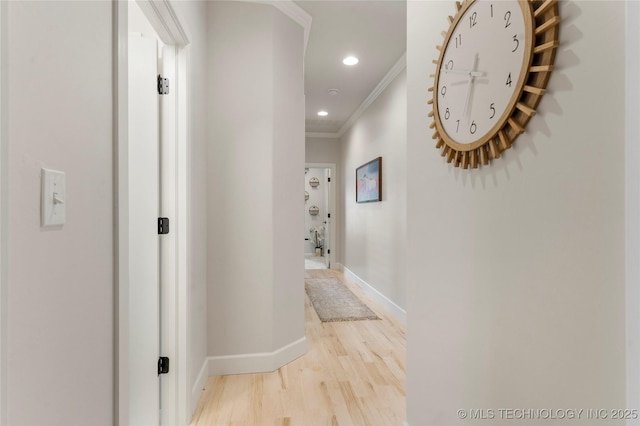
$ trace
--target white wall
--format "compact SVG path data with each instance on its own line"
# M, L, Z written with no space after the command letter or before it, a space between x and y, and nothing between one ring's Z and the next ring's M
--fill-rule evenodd
M455 12L452 2L418 1L408 3L408 178L408 305L407 415L409 425L438 425L467 424L457 418L457 409L484 408L625 408L625 195L624 176L625 122L625 2L589 1L559 1L563 21L556 68L537 114L512 149L489 167L465 171L447 165L434 147L427 117L429 88L441 32L447 28L446 16ZM495 420L491 424L541 424L540 420ZM547 424L560 424L564 421L543 421Z
M321 168L313 168L312 166L304 177L305 191L309 193L309 198L305 203L303 212L305 220L303 232L303 238L309 239L305 244L305 253L315 254L315 244L313 243L312 236L309 229L324 225L326 218L328 204L327 201L327 169ZM313 177L317 178L320 183L318 187L313 187L308 183ZM319 209L319 213L314 216L309 213L309 208L316 205Z
M257 357L304 338L303 242L299 235L303 225L302 207L304 187L300 177L304 166L304 100L302 74L303 29L272 6L237 2L211 2L208 6L209 43L208 48L209 101L208 172L208 353L211 357L247 355Z
M406 253L406 205L407 201L406 182L406 102L407 98L406 71L402 71L359 118L341 139L342 166L340 170L342 181L340 197L344 207L344 216L339 225L342 259L343 265L402 309L406 307L406 297L405 257ZM355 169L378 156L382 156L382 202L356 204L355 199Z
M305 161L308 163L330 163L339 164L341 159L340 139L336 138L324 138L306 137L305 142Z
M114 289L113 285L112 62L112 5L110 1L71 2L9 2L8 7L9 137L9 194L8 383L8 424L33 425L56 425L113 424ZM60 229L40 229L40 167L66 171L66 224Z

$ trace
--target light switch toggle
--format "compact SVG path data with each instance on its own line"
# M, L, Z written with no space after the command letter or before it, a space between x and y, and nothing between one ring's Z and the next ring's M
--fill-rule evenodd
M66 214L66 206L65 202L66 194L65 173L60 171L51 170L43 168L41 171L41 226L45 227L52 226L60 226L65 224Z

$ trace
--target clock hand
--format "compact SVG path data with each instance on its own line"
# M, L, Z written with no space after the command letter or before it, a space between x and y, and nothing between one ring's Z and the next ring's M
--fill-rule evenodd
M443 71L447 74L455 74L464 75L472 77L481 77L485 75L485 73L480 71L476 71L458 70L454 70L452 69L450 70L445 67Z
M470 103L471 96L473 84L475 77L474 75L478 60L478 54L476 53L471 71L470 70L469 75L468 88L465 102L463 114L468 120L470 114L469 107L470 107L469 103Z
M472 87L473 77L470 77L468 84L468 88L463 111L463 116L468 119L468 110L469 102L471 97Z

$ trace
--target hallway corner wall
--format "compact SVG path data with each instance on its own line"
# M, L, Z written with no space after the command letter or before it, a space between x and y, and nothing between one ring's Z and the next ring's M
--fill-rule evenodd
M299 238L302 227L303 185L301 178L304 160L303 29L271 5L242 2L210 2L208 6L209 43L208 82L209 127L208 134L208 244L207 305L209 374L220 374L263 370L274 359L282 359L282 350L289 356L300 356L304 351L303 241Z
M302 27L278 10L272 7L273 43L274 58L273 67L273 106L274 110L273 125L273 257L273 335L272 350L277 350L305 337L304 310L304 241L300 237L299 231L305 222L299 212L304 203L304 186L300 179L304 172L305 150L305 141L304 50L304 33Z

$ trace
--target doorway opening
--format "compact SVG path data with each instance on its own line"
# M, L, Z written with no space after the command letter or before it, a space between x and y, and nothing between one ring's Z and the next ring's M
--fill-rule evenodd
M335 212L335 186L336 173L334 164L326 164L308 163L305 167L305 199L304 212L305 218L304 237L305 269L330 269L334 263L335 255Z

